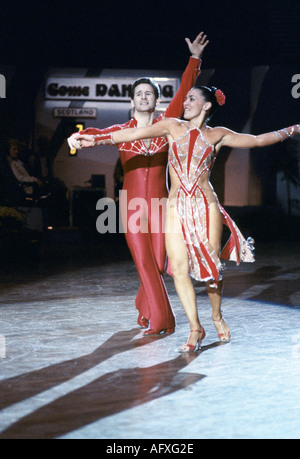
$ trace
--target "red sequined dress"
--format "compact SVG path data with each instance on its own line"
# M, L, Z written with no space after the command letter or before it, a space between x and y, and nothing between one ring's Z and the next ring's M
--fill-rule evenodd
M165 271L166 261L165 238L163 230L164 210L152 213L151 206L152 199L168 198L167 179L168 145L166 137L153 138L148 149L143 140L119 144L118 147L124 172L124 181L120 204L123 227L126 228L125 237L140 278L141 284L136 300L136 306L141 315L150 321L151 328L157 330L171 329L175 327L175 317L170 304L163 277ZM183 111L183 103L187 93L194 84L196 79L200 72L200 60L191 57L182 77L180 87L166 111L153 121L155 123L166 117L180 118ZM121 129L137 127L137 119L132 119L125 124L112 126L102 130L90 128L80 132L81 134L95 135L95 144L97 144L97 135L102 136ZM130 221L135 218L136 207L130 208L129 203L139 202L143 207L138 210L148 227L146 232L135 232L130 229ZM135 198L141 198L137 202ZM155 231L150 230L155 227Z
M246 241L237 226L219 202L216 194L207 179L213 167L216 157L214 146L209 145L205 139L200 129L194 128L189 130L172 144L169 155L169 162L176 174L180 183L178 189L176 202L182 230L189 257L189 270L192 277L199 281L212 281L215 286L222 277L223 264L220 260L234 260L238 265L241 261L254 262L254 257L252 252L254 241L250 238ZM220 255L214 251L209 242L209 227L210 223L209 208L212 203L217 203L222 216L223 223L230 229L231 235Z

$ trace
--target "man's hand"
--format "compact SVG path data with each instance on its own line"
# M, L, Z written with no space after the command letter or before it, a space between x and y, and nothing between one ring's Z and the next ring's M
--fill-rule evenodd
M209 41L208 39L207 41L207 35L204 35L204 31L198 34L198 35L192 43L189 38L184 38L187 43L192 56L193 57L198 58L200 59L206 46L208 45Z
M77 149L81 149L81 145L79 140L78 142L78 136L81 134L77 133L74 133L67 139L69 146L71 150Z
M94 137L90 135L85 134L83 135L78 134L80 133L76 133L67 139L69 145L71 149L79 149L93 147L94 143Z

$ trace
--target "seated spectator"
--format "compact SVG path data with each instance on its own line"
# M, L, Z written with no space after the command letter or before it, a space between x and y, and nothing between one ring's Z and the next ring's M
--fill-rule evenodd
M8 161L12 171L15 177L20 184L22 184L22 187L26 195L33 196L35 191L36 186L42 188L43 182L39 179L31 175L26 168L23 162L19 159L20 152L21 142L15 139L11 139L13 140L9 140L9 150Z
M27 201L31 200L35 203L40 203L46 199L50 197L51 193L49 193L48 187L46 187L42 180L36 177L28 171L29 166L25 166L24 162L20 159L20 155L22 151L25 147L23 143L15 139L13 139L8 141L9 147L7 160L11 171L14 177L21 188L25 196L25 200Z

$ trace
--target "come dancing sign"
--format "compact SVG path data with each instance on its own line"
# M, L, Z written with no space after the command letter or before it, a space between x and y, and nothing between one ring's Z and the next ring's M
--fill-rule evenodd
M47 100L80 100L85 101L89 100L107 102L126 102L130 101L130 97L132 84L132 79L124 78L103 78L99 79L91 78L73 78L51 77L46 81L45 91L45 96ZM160 101L169 103L177 91L178 85L178 78L166 78L154 77L153 80L157 82L160 87L161 91Z

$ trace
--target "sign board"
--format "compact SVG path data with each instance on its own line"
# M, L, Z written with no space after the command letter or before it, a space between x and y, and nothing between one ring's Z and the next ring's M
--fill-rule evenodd
M72 100L110 102L130 102L130 93L133 80L128 78L77 78L55 77L51 77L46 80L45 94L46 100ZM161 94L160 101L169 103L177 91L178 85L178 78L157 78L153 77L153 80L157 82L161 89Z
M81 108L67 107L57 107L53 109L53 114L54 118L71 118L92 119L96 119L97 117L97 109L95 108L91 108L85 107Z

